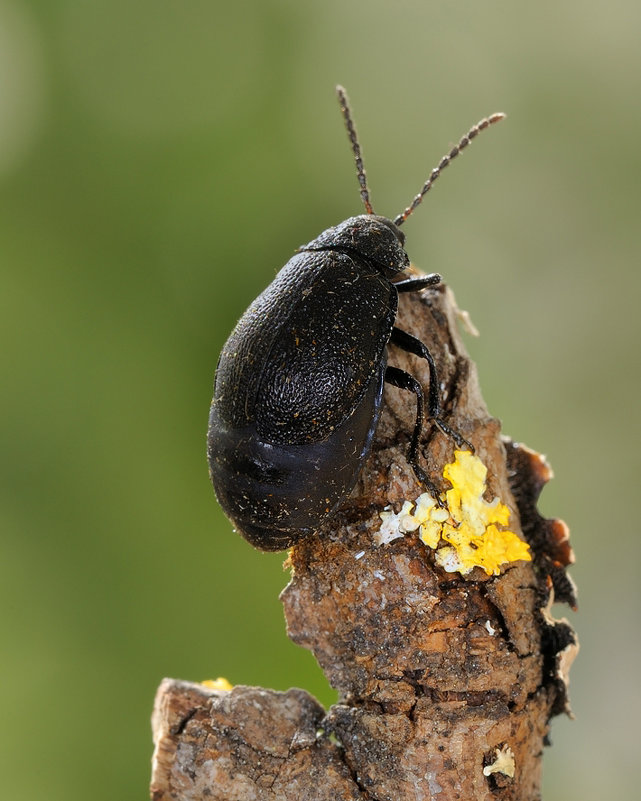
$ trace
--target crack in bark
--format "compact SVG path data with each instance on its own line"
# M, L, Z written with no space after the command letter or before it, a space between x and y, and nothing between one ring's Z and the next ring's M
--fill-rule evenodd
M183 733L185 729L188 724L198 712L200 708L196 707L196 708L190 710L178 723L178 724L172 727L171 732L175 737L180 737Z

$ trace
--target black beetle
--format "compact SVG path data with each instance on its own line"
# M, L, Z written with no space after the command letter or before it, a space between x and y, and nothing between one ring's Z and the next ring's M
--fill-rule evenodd
M373 213L359 146L345 91L336 87L353 151L366 214L349 218L298 249L269 286L247 309L225 344L218 363L208 429L208 458L211 478L219 503L238 531L254 546L267 552L285 549L323 524L352 490L372 442L380 412L384 382L415 393L417 405L416 421L407 458L421 484L433 488L418 462L418 445L423 423L424 393L418 380L398 368L386 366L389 343L426 359L429 366L428 416L461 447L472 447L441 419L438 382L434 360L425 344L395 326L399 292L418 291L441 282L439 274L393 280L411 266L404 248L405 238L399 227L419 204L443 168L480 132L505 115L495 114L475 125L435 168L410 206L392 221Z

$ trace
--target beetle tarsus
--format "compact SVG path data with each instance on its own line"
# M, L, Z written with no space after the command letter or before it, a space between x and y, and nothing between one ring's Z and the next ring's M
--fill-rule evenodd
M439 507L444 509L448 509L446 502L441 498L442 490L440 489L430 480L425 472L416 461L410 463L415 474L419 482L423 487L434 499ZM408 461L410 461L409 456L408 457Z

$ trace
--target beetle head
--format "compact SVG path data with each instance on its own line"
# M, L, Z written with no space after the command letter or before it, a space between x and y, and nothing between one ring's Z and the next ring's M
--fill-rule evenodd
M409 258L404 249L405 235L390 219L372 214L364 214L349 218L338 225L325 230L314 240L300 250L336 250L356 255L371 264L388 278L392 278L410 266Z

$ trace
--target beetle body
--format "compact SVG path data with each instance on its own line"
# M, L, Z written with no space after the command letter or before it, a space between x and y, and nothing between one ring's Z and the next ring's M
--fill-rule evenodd
M410 206L393 220L373 214L358 142L344 89L337 89L356 163L365 213L326 230L298 250L263 293L248 307L225 344L218 363L208 429L208 457L211 480L222 508L238 530L252 544L261 550L281 550L320 528L353 489L372 442L380 413L384 382L412 392L416 398L416 421L407 457L420 483L435 490L417 460L425 406L432 421L461 447L473 447L442 420L435 362L424 343L395 326L399 292L419 291L440 281L437 273L417 278L401 276L410 264L400 226L415 209L445 166L483 129L504 116L499 114L481 121L440 161ZM429 393L426 402L421 385L413 376L387 364L387 347L392 344L425 359L429 367Z
M379 416L386 363L386 348L396 319L398 292L389 279L410 266L403 245L403 234L389 219L363 214L327 230L299 251L280 271L270 286L248 307L224 347L218 365L208 430L208 453L211 477L221 506L239 530L253 545L268 550L279 550L319 527L352 489L369 449Z

